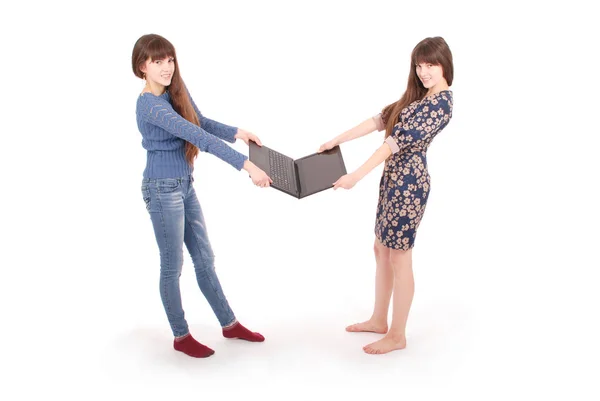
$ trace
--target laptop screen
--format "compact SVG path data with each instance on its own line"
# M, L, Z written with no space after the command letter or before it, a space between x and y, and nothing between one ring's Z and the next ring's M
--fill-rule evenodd
M334 182L338 180L341 176L347 174L341 153L340 148L336 147L330 151L315 154L296 160L301 192L299 197L304 197L332 187Z

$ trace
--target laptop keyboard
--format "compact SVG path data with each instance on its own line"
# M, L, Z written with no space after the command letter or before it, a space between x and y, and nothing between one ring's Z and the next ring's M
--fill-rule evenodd
M279 153L269 149L270 176L273 180L280 188L289 190L290 191L294 191L294 185L292 185L292 179L293 175L290 169L290 159Z

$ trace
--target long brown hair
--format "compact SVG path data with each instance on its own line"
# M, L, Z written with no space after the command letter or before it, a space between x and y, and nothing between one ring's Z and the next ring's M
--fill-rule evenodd
M138 77L144 79L144 74L140 69L148 59L153 60L161 60L171 56L174 59L175 67L171 82L168 89L174 110L184 118L195 125L200 126L200 123L193 107L186 88L179 71L179 67L174 46L165 38L156 34L147 34L139 38L135 44L132 55L132 66L134 74ZM193 143L185 142L185 156L188 163L192 165L200 150Z
M423 40L416 45L412 52L411 57L410 71L406 90L399 100L385 107L382 112L382 119L386 126L386 132L385 137L390 136L394 127L397 123L401 111L414 101L422 99L427 94L427 89L422 84L416 72L415 66L421 63L429 63L442 66L443 76L446 80L449 87L452 83L453 79L453 63L452 54L445 40L441 37L431 37Z

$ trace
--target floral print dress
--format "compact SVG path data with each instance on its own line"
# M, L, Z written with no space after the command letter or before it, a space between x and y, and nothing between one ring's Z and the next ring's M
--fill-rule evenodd
M448 123L452 115L452 91L445 90L412 103L402 111L392 133L386 140L393 153L386 161L380 184L376 217L375 232L376 237L386 247L398 250L408 250L414 246L417 229L423 216L430 189L430 178L427 168L426 151L432 140Z

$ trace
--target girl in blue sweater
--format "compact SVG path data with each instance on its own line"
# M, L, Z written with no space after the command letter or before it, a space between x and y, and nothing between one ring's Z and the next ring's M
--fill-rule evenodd
M174 349L194 357L207 357L215 353L212 349L196 341L190 334L182 306L179 283L183 262L183 243L187 247L193 261L198 284L222 326L223 335L228 338L237 338L261 343L265 338L260 334L246 329L236 318L223 292L214 268L214 256L208 237L202 211L193 186L193 163L200 150L210 153L228 163L238 170L247 170L254 184L260 187L268 187L273 181L244 155L234 150L223 141L232 143L241 138L247 145L251 140L261 145L260 140L252 133L211 120L202 115L187 90L179 73L175 49L169 41L158 35L150 34L140 37L133 48L132 65L134 74L147 82L137 101L136 115L138 127L142 135L142 145L147 151L147 161L141 189L153 226L160 253L161 264L160 277L160 294L174 337Z

